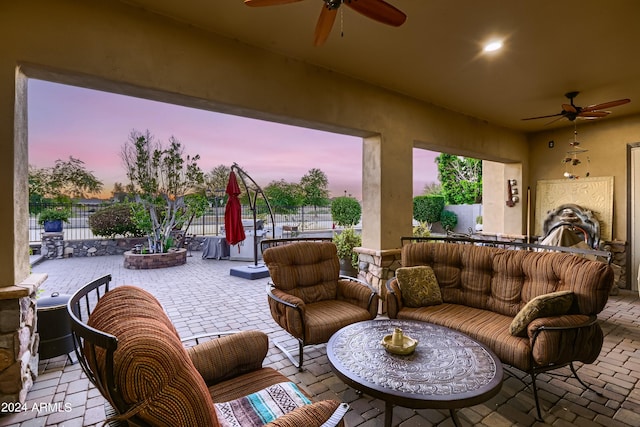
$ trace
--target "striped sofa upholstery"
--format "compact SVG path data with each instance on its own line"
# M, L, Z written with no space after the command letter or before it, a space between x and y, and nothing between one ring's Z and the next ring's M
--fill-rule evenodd
M148 292L134 286L121 286L107 292L99 301L88 320L88 326L117 337L118 347L114 353L112 370L119 396L105 396L113 406L120 409L117 419L144 426L220 426L213 403L232 401L279 383L287 383L289 379L273 369L261 367L268 350L268 338L264 333L257 331L246 331L205 342L185 350L177 332L158 301ZM319 426L329 419L341 402L326 400L299 407L275 420L267 426ZM104 350L88 351L85 347L84 355L92 371L106 382L107 360Z
M603 331L596 321L583 328L558 331L539 330L542 326L569 327L586 323L604 308L613 282L613 271L609 265L563 253L519 251L459 244L422 242L405 245L401 254L403 266L429 265L433 268L442 294L443 304L426 307L412 308L403 306L401 290L395 278L388 282L386 302L389 317L425 321L456 329L489 346L503 362L526 372L546 367L566 365L574 361L592 363L599 355L603 342ZM568 314L536 319L528 325L527 336L512 336L508 329L514 317L526 303L537 296L563 290L574 292L574 302Z

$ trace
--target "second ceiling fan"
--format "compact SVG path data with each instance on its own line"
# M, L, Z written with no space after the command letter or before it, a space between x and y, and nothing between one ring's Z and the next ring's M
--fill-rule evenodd
M406 15L401 11L390 4L382 0L323 0L323 4L321 12L315 28L314 41L314 46L320 46L326 41L331 31L336 18L339 7L344 4L359 13L378 22L397 27L403 24L406 19ZM303 0L243 0L247 6L270 6L298 2Z
M525 118L521 120L531 120L556 117L555 119L547 123L547 125L563 118L573 121L578 118L585 119L595 119L605 117L611 113L603 110L625 104L631 101L627 98L592 105L585 107L579 107L574 104L574 98L580 93L576 91L565 93L565 97L570 100L570 104L562 104L562 109L559 113L547 115Z

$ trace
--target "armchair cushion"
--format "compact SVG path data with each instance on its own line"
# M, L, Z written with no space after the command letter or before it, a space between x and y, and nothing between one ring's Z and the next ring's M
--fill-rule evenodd
M257 392L232 401L224 402L215 404L215 409L222 427L234 427L239 425L249 427L254 427L262 426L291 411L301 406L311 404L311 402L300 390L293 382L282 382L261 390Z
M566 314L570 309L574 299L573 291L560 291L541 295L530 300L516 315L510 325L510 333L515 336L526 334L527 326L534 320L538 318L561 315Z
M268 350L268 336L261 331L243 331L232 335L225 336L202 343L187 349L187 353L208 386L215 384L226 379L235 377L244 373L261 369Z
M266 249L263 254L263 258L268 267L271 278L276 288L302 299L306 304L326 300L334 300L337 295L337 281L340 269L336 246L331 242L316 242L312 244L306 243L295 243Z
M139 288L131 286L122 286L111 290L102 297L89 318L87 325L118 337L118 346L113 356L114 366L114 380L129 410L118 418L125 419L135 416L152 425L172 427L181 425L218 426L212 400L206 385L187 354L174 328L158 302L151 294ZM106 350L97 349L94 357L86 357L93 371L104 377L106 356Z
M405 306L414 308L442 304L443 301L439 285L434 272L432 268L428 266L416 266L412 267L402 267L397 269L396 274L401 291L402 299Z

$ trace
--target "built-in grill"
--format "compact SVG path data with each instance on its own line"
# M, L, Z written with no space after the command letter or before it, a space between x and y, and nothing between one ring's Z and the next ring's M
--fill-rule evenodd
M591 210L586 209L574 204L564 204L549 212L543 224L543 230L544 236L541 240L542 244L557 246L573 246L580 242L584 242L591 249L599 249L600 239L600 223Z

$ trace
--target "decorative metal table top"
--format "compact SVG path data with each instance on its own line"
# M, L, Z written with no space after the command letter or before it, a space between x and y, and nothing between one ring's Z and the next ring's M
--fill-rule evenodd
M417 401L431 402L417 406L428 407L461 407L479 403L496 394L500 388L503 373L500 361L486 346L461 333L448 328L424 322L390 319L361 322L347 326L336 333L330 340L327 347L329 361L338 375L356 388L382 398L392 398L397 404L408 403L415 407ZM387 352L381 344L383 337L393 332L394 328L401 328L404 334L418 340L416 351L409 355L398 355ZM447 402L440 406L436 402Z

